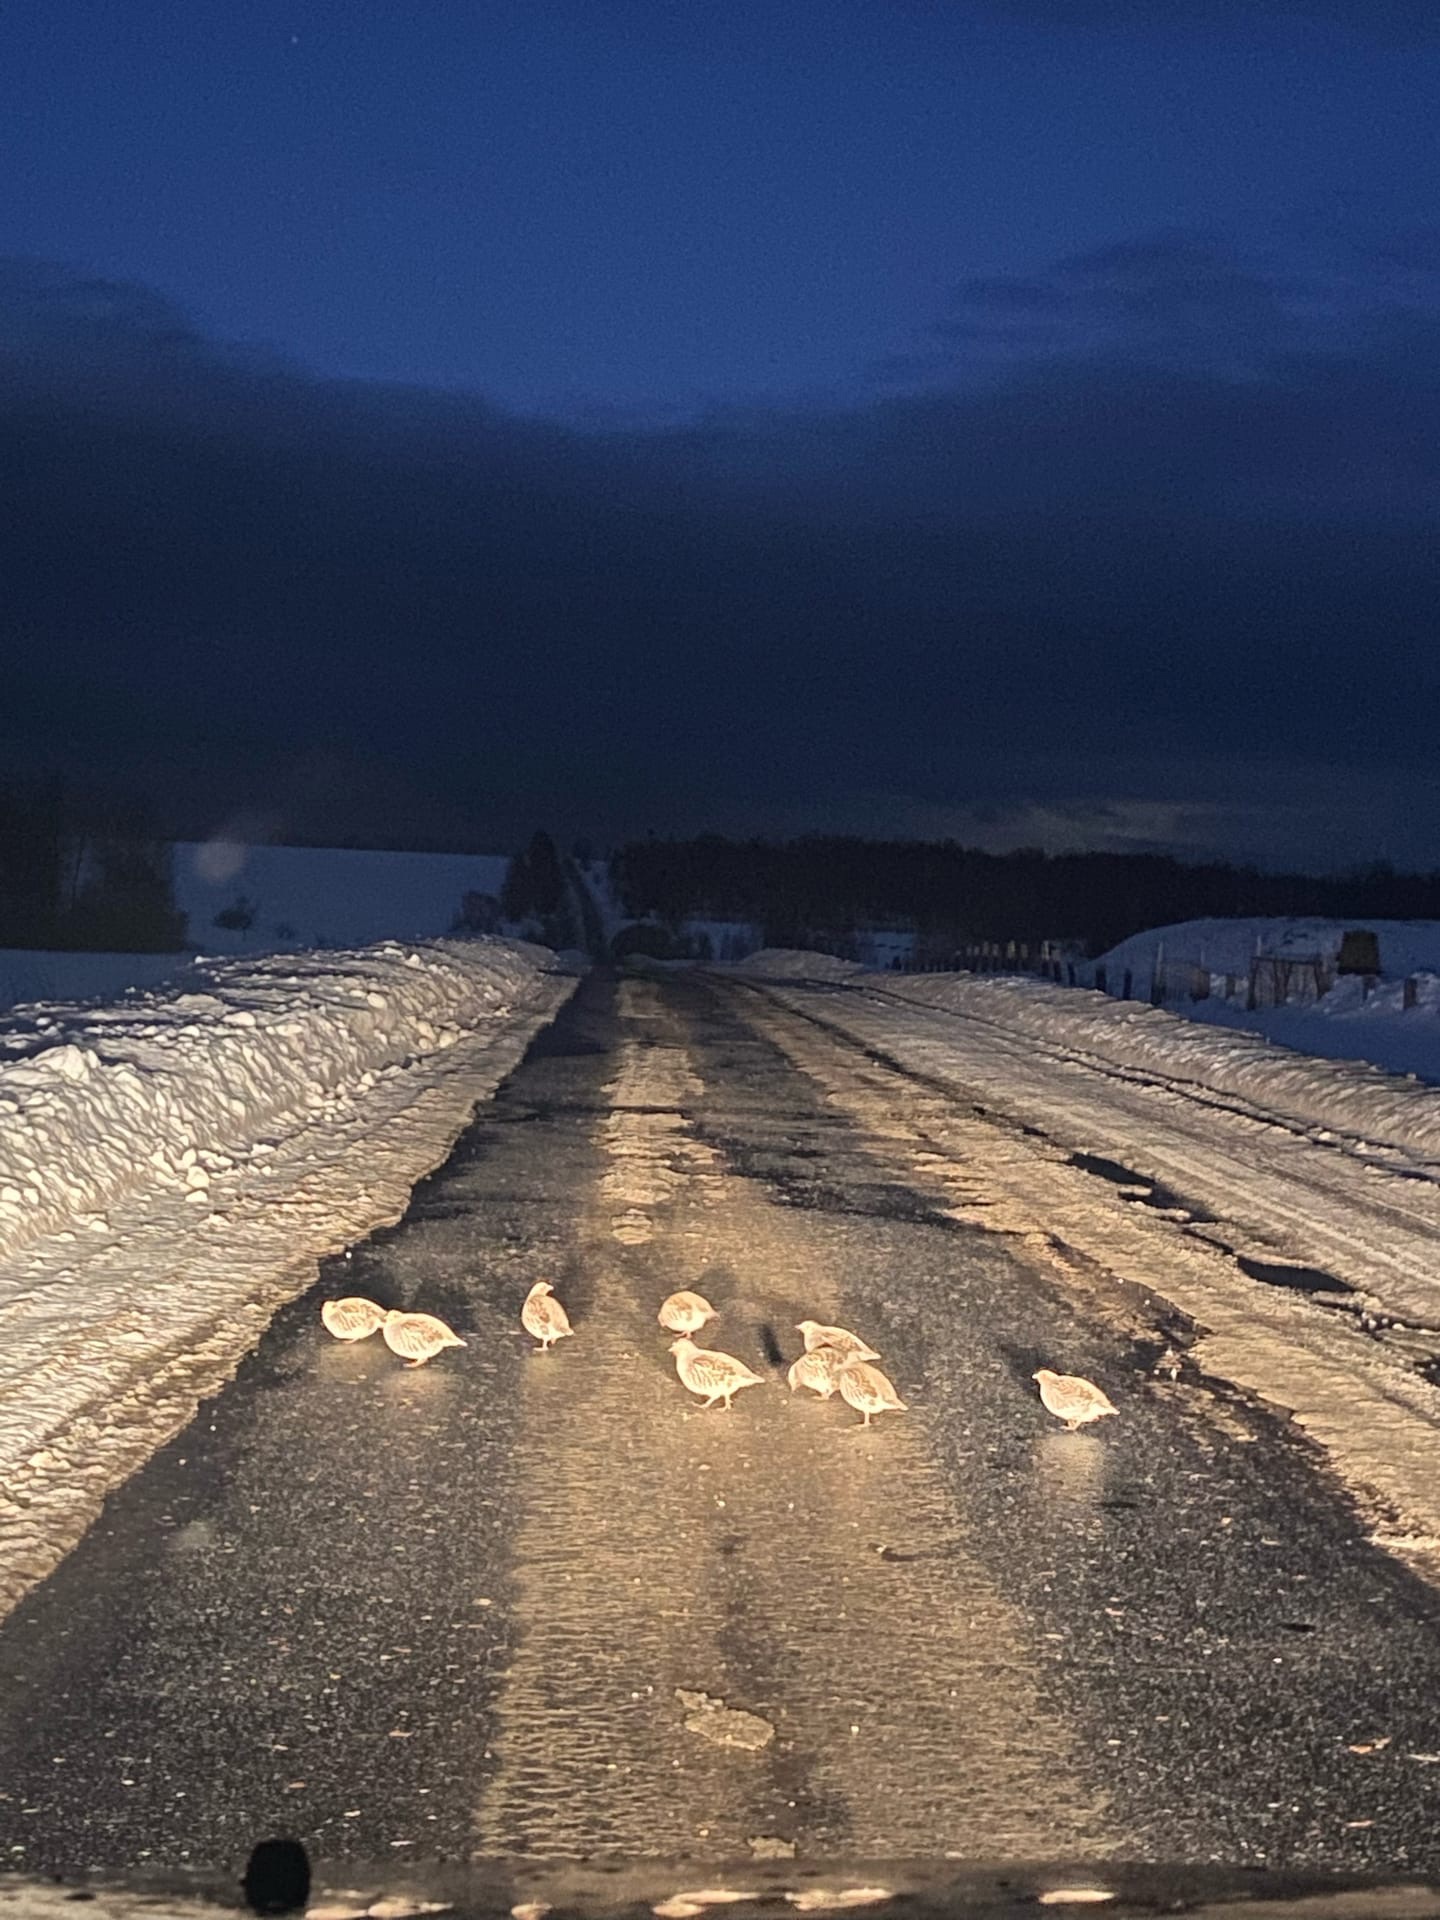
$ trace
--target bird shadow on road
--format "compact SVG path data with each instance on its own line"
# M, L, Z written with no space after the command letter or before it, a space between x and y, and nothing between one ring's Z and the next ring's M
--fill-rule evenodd
M1053 1348L1032 1344L1024 1344L1002 1338L995 1341L995 1348L1012 1377L1030 1394L1034 1393L1033 1375L1039 1368L1053 1365L1057 1371L1070 1370L1057 1364Z

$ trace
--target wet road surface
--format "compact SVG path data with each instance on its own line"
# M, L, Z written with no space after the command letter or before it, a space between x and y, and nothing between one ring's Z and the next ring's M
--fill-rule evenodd
M0 1629L0 1862L33 1870L238 1865L258 1836L293 1831L323 1860L640 1855L725 1860L792 1843L802 1857L1109 1858L1440 1870L1440 1608L1433 1593L1377 1551L1303 1446L1263 1412L1148 1375L1166 1330L1102 1312L1004 1237L956 1222L946 1192L896 1139L861 1129L792 1061L821 1049L828 1078L878 1066L736 985L592 977L397 1226L326 1271L320 1290L283 1311L233 1385L116 1497L80 1548ZM864 1432L849 1409L784 1391L805 1316L858 1326L912 1408ZM654 1310L677 1287L704 1291L722 1311L704 1336L766 1377L728 1412L702 1413L678 1384ZM375 1341L340 1347L319 1329L318 1297L350 1291L443 1314L470 1344L412 1372ZM1029 1376L1042 1363L1090 1374L1113 1392L1122 1416L1094 1433L1066 1434L1041 1412ZM517 1325L520 1300L538 1277L553 1279L578 1336L540 1357ZM913 1091L893 1074L896 1112Z

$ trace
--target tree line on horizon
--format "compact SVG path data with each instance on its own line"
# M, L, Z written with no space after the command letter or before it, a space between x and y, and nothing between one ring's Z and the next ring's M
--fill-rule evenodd
M174 952L184 945L187 917L174 904L172 848L154 834L142 813L129 807L90 813L78 807L58 782L0 787L0 947L63 951Z
M994 942L1076 941L1093 956L1148 928L1204 917L1318 917L1346 919L1440 919L1440 873L1402 873L1383 863L1337 877L1273 872L1216 861L1191 863L1160 853L1048 853L1029 847L1002 855L946 842L881 841L842 836L810 836L774 842L705 835L689 839L648 839L623 845L612 857L612 883L629 914L675 925L687 919L742 920L761 928L766 945L801 946L832 942L869 927L913 928L921 944L937 951Z

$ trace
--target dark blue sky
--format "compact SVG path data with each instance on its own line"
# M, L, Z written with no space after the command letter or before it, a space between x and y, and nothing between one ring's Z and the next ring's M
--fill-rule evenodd
M910 346L967 277L1019 273L1155 228L1207 227L1262 249L1351 203L1422 221L1440 204L1440 142L1434 137L1440 43L1396 30L1427 9L1363 0L1293 11L1258 0L1221 4L967 4L965 0L367 0L261 0L210 9L186 0L79 0L5 8L0 247L163 290L216 335L290 350L316 371L464 387L516 408L689 405L733 398L856 391L871 361Z
M243 7L75 0L0 13L0 398L10 418L7 497L22 499L7 619L28 702L5 726L22 761L148 787L189 822L249 806L304 831L509 833L539 812L601 829L826 826L1222 850L1327 863L1381 853L1440 863L1434 756L1440 374L1440 18L1411 0L730 0L250 1Z

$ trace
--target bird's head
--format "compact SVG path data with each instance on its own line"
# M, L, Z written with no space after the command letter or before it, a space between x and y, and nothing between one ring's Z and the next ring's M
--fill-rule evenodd
M819 1324L812 1320L807 1319L797 1324L796 1329L806 1336L816 1330Z
M688 1351L693 1351L695 1343L689 1335L678 1337L670 1343L669 1350L673 1355Z
M1042 1368L1032 1373L1032 1379L1042 1384L1055 1381L1059 1377L1052 1369Z
M532 1287L527 1297L533 1299L539 1296L551 1294L554 1290L553 1284L547 1280L536 1281Z
M386 1311L383 1324L387 1326L392 1324L397 1320L402 1317L401 1310L390 1309Z

